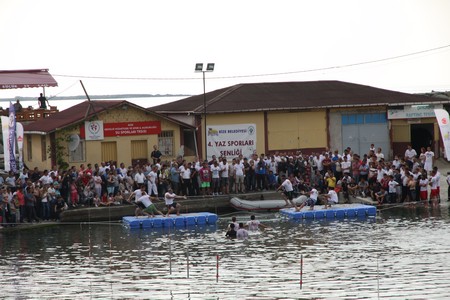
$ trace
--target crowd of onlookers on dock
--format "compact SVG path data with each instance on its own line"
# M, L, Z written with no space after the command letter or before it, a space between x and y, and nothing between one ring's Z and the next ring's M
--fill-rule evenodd
M214 196L262 191L277 190L287 178L291 181L295 194L307 192L313 187L321 193L326 193L328 189L333 189L348 200L352 197L370 197L379 204L403 202L423 202L426 206L430 201L434 206L439 200L439 180L441 175L434 165L434 154L429 147L417 153L410 145L401 155L395 155L394 160L386 161L381 148L375 148L373 144L366 154L360 155L347 148L341 154L337 151L324 151L320 153L304 154L300 151L287 153L276 152L271 155L254 154L249 157L240 156L233 158L212 156L211 161L197 158L189 162L181 157L165 162L157 148L152 154L152 162L126 167L123 163L107 162L74 166L67 170L60 170L55 167L51 170L23 169L18 175L11 172L5 177L0 177L0 185L2 189L0 196L0 221L3 226L26 222L37 222L43 220L58 220L62 211L82 206L105 206L129 204L138 199L132 199L133 193L143 185L150 196L164 197L170 186L175 194L190 197Z

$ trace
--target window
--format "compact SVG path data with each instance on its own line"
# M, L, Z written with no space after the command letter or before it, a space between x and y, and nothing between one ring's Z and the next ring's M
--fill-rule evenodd
M32 135L27 135L27 159L28 161L32 161Z
M158 148L162 153L165 156L169 156L173 157L174 155L174 142L173 131L161 131L161 132L158 136Z
M102 142L101 145L101 153L102 161L106 162L110 161L117 162L117 143L115 142Z
M342 120L342 125L366 124L370 123L374 124L375 123L387 123L386 113L373 113L369 114L346 114L342 115L341 122Z
M147 140L135 140L131 141L131 159L143 159L148 157L149 155L147 143Z
M80 140L80 141L77 148L73 151L69 151L69 162L84 162L85 160L85 142L84 140Z
M42 161L46 161L47 159L47 150L46 141L46 137L47 136L43 135L41 137L41 155Z
M195 136L195 132L193 130L189 129L183 129L184 150L184 155L187 156L195 156L196 154Z

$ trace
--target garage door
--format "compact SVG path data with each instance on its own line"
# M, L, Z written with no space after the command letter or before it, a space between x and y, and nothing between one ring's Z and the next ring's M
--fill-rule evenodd
M342 114L342 141L344 148L351 147L354 153L356 153L362 156L368 152L371 144L374 144L376 148L381 147L384 155L386 159L390 159L390 144L388 122L386 117L386 113L382 112L381 113L359 114Z

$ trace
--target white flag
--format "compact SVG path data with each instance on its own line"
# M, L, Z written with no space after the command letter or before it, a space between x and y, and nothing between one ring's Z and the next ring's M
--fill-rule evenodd
M445 155L448 161L450 161L450 126L449 115L447 111L443 109L434 109L437 121L439 125L440 130L443 143L445 151Z

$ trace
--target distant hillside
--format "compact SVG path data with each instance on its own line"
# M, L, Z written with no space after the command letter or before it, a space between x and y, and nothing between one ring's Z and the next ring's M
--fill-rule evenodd
M166 94L160 95L162 94L115 94L113 95L89 95L91 100L98 99L123 99L136 98L167 97L186 97L192 95L178 94ZM47 100L74 100L87 99L86 95L80 95L76 96L47 96ZM24 101L29 101L36 100L36 97L22 97L18 96L13 98L3 98L2 101L10 101L18 99Z

